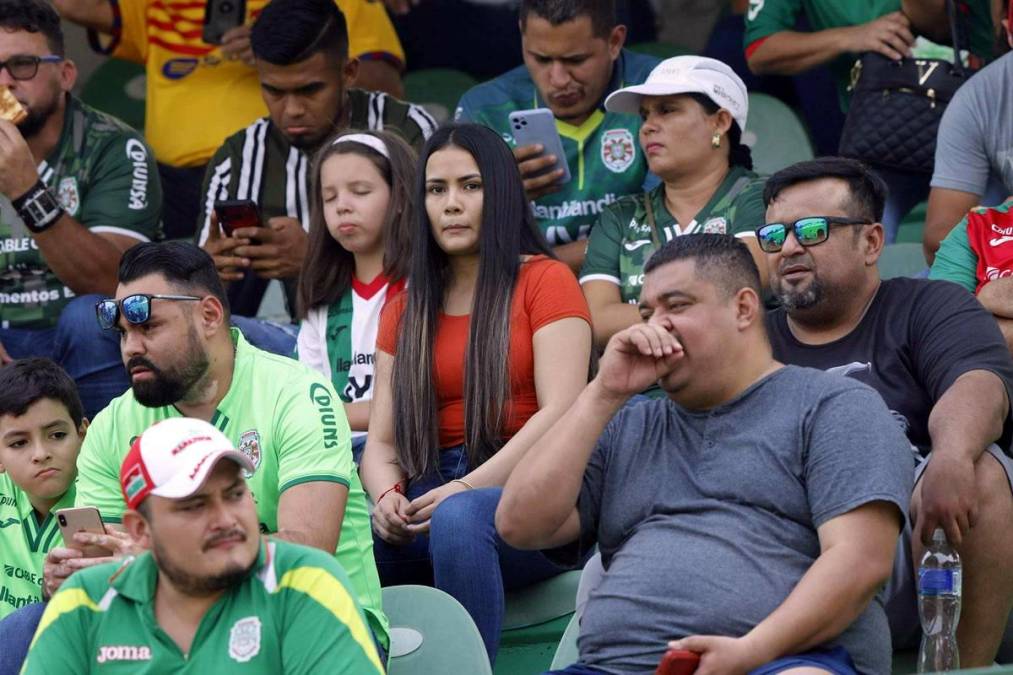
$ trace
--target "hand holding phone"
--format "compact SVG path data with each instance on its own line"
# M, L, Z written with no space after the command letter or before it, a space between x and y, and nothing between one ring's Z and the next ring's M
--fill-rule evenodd
M202 38L205 43L215 45L221 45L225 32L244 24L246 16L246 0L206 0L205 12Z
M215 202L214 210L223 233L228 237L232 237L235 230L240 228L261 226L261 218L257 204L251 200L224 200Z
M106 531L99 512L95 507L79 507L62 509L56 512L57 522L63 538L65 547L72 548L80 548L85 558L104 557L112 555L112 551L103 547L90 545L82 547L74 541L74 534L78 532L84 532L97 535L105 535Z
M533 199L559 190L560 186L570 181L571 176L562 142L555 125L555 119L550 110L546 108L516 111L509 114L512 134L517 146L514 152L529 198Z

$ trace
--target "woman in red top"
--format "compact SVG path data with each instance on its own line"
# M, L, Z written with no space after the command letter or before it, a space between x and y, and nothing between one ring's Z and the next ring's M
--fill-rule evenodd
M531 445L568 409L586 382L591 349L590 316L576 279L565 265L553 259L535 224L512 153L495 132L478 125L450 125L435 132L421 153L417 215L407 291L389 302L381 318L375 364L376 379L368 436L359 474L374 500L375 553L382 584L429 583L448 592L462 603L475 620L493 661L498 644L505 590L532 583L563 571L540 553L512 550L495 534L494 515L503 483Z

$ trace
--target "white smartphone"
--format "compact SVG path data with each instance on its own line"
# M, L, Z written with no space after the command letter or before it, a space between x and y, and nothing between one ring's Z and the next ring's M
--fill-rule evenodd
M564 173L558 182L564 184L571 180L571 176L560 136L556 127L554 115L548 108L513 111L509 116L513 136L518 146L541 144L544 148L544 154L554 155L556 159L556 164L541 173L547 173L556 169L562 169Z

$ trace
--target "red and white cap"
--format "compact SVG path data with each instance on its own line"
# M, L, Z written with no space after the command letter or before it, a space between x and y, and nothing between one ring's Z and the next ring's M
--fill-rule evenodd
M252 472L255 468L250 459L236 449L224 434L207 422L190 418L171 418L153 425L134 441L121 467L120 477L122 490L128 509L135 509L149 494L172 499L183 499L192 495L201 488L216 464L222 459L231 459L248 472Z
M698 93L707 96L718 106L727 110L738 124L741 131L745 130L748 113L748 93L745 83L731 68L721 61L707 57L685 55L665 59L653 69L643 84L625 87L613 92L606 98L605 107L610 112L638 114L642 96L659 96L692 93Z

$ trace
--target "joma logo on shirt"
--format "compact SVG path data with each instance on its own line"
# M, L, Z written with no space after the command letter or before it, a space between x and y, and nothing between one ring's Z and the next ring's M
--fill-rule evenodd
M311 399L317 407L324 434L324 449L331 449L338 446L338 433L332 397L326 386L315 382L310 388L309 393Z
M113 645L109 646L101 646L97 658L97 663L105 663L111 661L150 661L152 657L151 650L148 646Z

